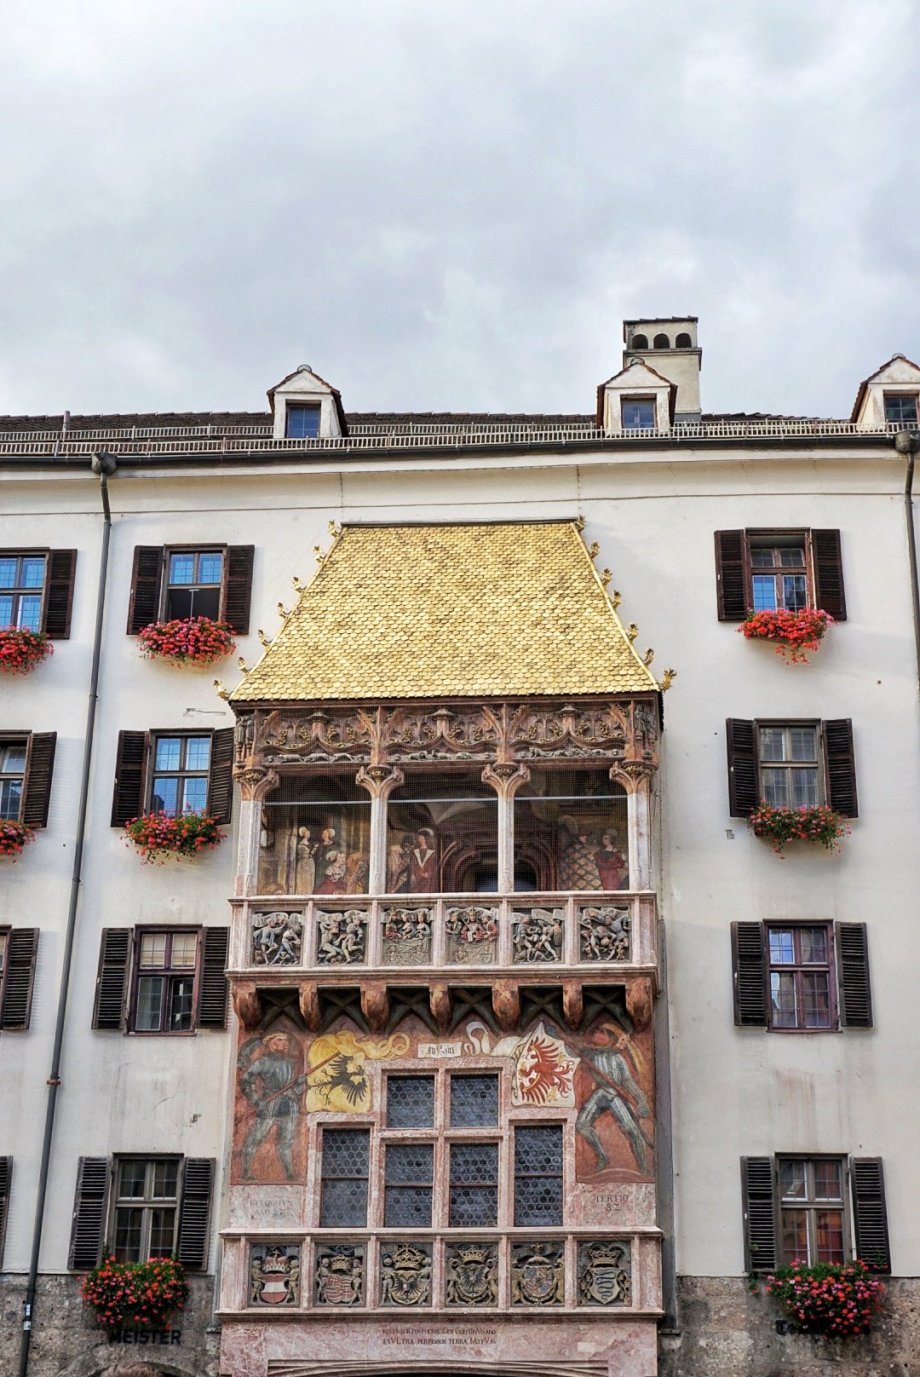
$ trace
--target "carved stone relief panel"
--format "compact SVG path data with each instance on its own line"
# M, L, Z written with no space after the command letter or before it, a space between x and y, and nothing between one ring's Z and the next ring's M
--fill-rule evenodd
M488 760L493 758L500 739L500 723L494 712L486 706L448 708L443 706L433 711L422 708L397 708L387 713L382 730L380 746L390 760L425 760L441 758Z
M302 959L303 927L303 912L259 911L251 915L251 962L255 965L266 965L283 966L300 964Z
M445 1299L448 1307L485 1306L496 1305L498 1298L498 1251L496 1243L482 1242L448 1242L445 1251Z
M329 761L365 762L370 756L374 723L371 714L361 709L315 711L307 714L286 713L282 711L270 713L261 723L254 744L267 764L290 764Z
M564 1244L560 1239L549 1242L530 1242L513 1246L511 1264L511 1295L512 1305L540 1307L560 1305L564 1303L565 1285L565 1253Z
M249 1304L253 1306L298 1306L300 1299L300 1245L270 1244L252 1245L250 1252L250 1277Z
M365 1249L363 1244L349 1245L320 1244L316 1246L314 1289L316 1304L320 1306L360 1306L364 1304L365 1292Z
M498 934L498 908L477 906L453 906L446 909L445 924L447 939L447 960L449 964L492 964L496 961Z
M379 1274L380 1304L404 1307L423 1307L431 1304L431 1288L432 1248L430 1243L389 1243L381 1245Z
M629 961L631 916L629 908L605 905L586 905L578 908L579 941L580 960L590 962Z
M343 911L329 912L317 910L316 914L317 932L317 944L316 961L318 965L358 964L365 961L368 918L368 911L360 909L349 909Z
M531 759L545 757L576 757L588 755L603 755L615 760L626 753L628 737L628 724L625 714L611 704L550 707L524 704L513 709L508 732L508 744L517 759Z
M560 908L549 909L536 907L528 910L514 910L512 924L512 941L515 962L528 963L539 963L556 962L560 960L563 940L565 910Z
M578 1304L592 1306L630 1305L631 1301L630 1246L628 1241L614 1240L592 1240L579 1242L577 1272Z
M431 958L433 913L430 908L395 907L384 908L381 917L381 956L384 964L403 965L414 965L428 963Z

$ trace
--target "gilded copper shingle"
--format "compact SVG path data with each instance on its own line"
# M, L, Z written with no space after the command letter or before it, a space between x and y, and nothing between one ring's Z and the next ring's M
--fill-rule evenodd
M575 523L561 522L344 528L271 646L230 696L233 703L296 701L634 693L658 689L655 679L636 654L607 595Z

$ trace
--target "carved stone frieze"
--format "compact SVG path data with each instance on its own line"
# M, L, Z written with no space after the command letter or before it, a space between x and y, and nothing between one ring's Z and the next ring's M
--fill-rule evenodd
M388 758L403 760L426 760L444 758L488 760L493 758L501 736L500 722L494 711L488 706L454 707L441 706L432 711L421 708L397 708L388 712L384 720L380 745Z
M265 762L271 764L291 764L326 761L366 762L370 757L374 725L373 715L359 708L317 711L302 714L280 711L270 713L260 724L255 743Z
M318 910L316 914L317 932L316 961L318 965L355 964L365 961L368 914L363 908L329 912Z
M578 1243L577 1284L577 1297L579 1305L596 1306L629 1305L631 1301L630 1246L629 1241L613 1240L591 1240Z
M498 1253L496 1244L487 1242L459 1242L447 1244L445 1254L445 1293L447 1306L487 1306L496 1304L498 1295Z
M511 1304L537 1307L563 1304L565 1288L565 1253L563 1241L531 1242L513 1246L511 1266Z
M513 709L508 730L508 744L516 758L603 756L617 759L627 753L629 726L627 713L612 704L571 704L550 708L526 704Z
M578 911L579 937L579 953L581 961L629 961L631 915L629 908L610 905L583 905Z
M445 924L447 939L447 959L449 964L491 964L496 960L498 931L498 909L478 906L453 906L446 909Z
M316 1263L314 1283L316 1305L345 1306L355 1306L364 1304L365 1250L364 1245L331 1245L321 1244L316 1246Z
M564 929L564 910L560 908L551 909L533 908L528 910L514 910L512 924L512 940L515 962L528 963L540 963L560 961Z
M431 1280L432 1260L430 1243L389 1243L381 1247L379 1276L380 1292L380 1304L404 1307L417 1307L431 1305Z
M258 911L251 915L251 960L254 965L272 965L276 966L299 965L302 959L303 914L299 912L275 911Z
M429 907L413 908L393 906L384 908L381 919L381 953L384 964L403 965L415 965L427 963L431 958L432 926L432 911Z

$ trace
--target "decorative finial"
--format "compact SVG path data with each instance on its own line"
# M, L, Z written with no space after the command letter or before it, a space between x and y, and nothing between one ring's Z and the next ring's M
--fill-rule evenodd
M229 699L229 693L225 688L221 680L215 678L213 681L213 685L216 690L219 697L225 701Z
M574 523L576 528L579 532L584 530L586 522L583 515L579 514Z
M606 589L610 583L612 578L612 574L609 568L604 568L600 576L603 587Z
M661 691L666 692L671 686L677 675L677 671L669 668L664 671L660 684Z
M600 551L600 544L595 540L589 547L589 554L592 560L596 558Z
M341 533L342 527L335 519L329 520L328 527L327 527L329 534L336 538Z
M650 666L654 659L655 652L652 648L648 648L643 658L643 664L646 666Z
M289 610L284 607L283 603L279 601L277 604L277 610L278 614L281 618L286 620L291 614Z
M298 575L294 575L292 579L292 587L298 594L303 590L304 586Z
M315 545L313 548L313 553L318 564L322 565L326 557L326 556L319 545Z
M238 667L244 674L248 674L250 672L249 667L246 663L244 657L240 656L238 660Z
M635 622L629 624L626 630L626 634L631 642L634 641L638 633L638 626Z
M614 611L618 608L622 600L622 596L619 590L614 589L611 600Z
M258 638L263 647L269 647L272 642L263 629L259 628L257 632Z

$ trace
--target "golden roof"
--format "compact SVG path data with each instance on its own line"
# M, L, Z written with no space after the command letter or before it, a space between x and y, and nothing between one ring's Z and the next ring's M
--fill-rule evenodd
M574 521L531 523L352 526L343 529L273 642L229 697L234 703L475 697L607 695L655 691L659 685L638 656L615 611Z

